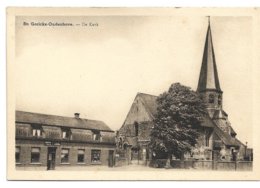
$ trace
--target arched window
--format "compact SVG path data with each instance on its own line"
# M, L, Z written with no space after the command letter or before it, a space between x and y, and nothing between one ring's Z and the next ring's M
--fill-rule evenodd
M137 122L134 123L135 131L135 136L138 136L138 133L139 129L138 131L139 127L139 126Z
M205 146L208 147L209 147L210 137L211 135L209 131L205 131Z
M221 105L222 101L221 95L219 95L218 98L218 104Z
M209 97L208 102L210 103L214 103L214 94L209 94Z
M122 148L122 141L123 143L121 136L119 139L119 148Z

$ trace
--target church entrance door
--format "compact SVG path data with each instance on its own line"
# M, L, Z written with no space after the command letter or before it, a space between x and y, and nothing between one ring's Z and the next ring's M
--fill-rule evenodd
M139 149L135 148L132 148L131 151L131 164L139 164Z

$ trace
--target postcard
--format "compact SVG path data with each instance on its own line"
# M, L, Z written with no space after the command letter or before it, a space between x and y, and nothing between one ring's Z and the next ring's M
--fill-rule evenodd
M260 12L258 8L33 8L11 7L7 9L7 97L8 163L7 176L9 180L260 180L259 155L260 150L258 116L260 103L259 72Z

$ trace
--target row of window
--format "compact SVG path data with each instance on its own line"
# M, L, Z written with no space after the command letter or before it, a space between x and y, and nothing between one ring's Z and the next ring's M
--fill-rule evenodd
M37 125L33 125L32 128L32 136L35 137L42 137L43 133L43 130L41 126ZM68 139L68 140L72 139L72 134L69 128L64 128L60 131L62 131L62 139ZM102 141L102 137L101 136L100 131L94 130L92 132L92 139L95 141Z
M39 163L41 154L40 153L40 147L32 147L31 150L31 163ZM69 157L70 149L66 148L62 148L61 151L60 155L61 157L61 163L69 163ZM91 150L91 161L92 163L96 163L100 162L101 152L101 150ZM84 163L86 162L85 153L85 149L78 149L77 160L78 163ZM15 152L15 157L16 163L20 163L21 147L17 146Z

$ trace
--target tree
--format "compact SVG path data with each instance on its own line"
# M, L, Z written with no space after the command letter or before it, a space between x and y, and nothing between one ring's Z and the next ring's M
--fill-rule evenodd
M157 113L154 120L154 127L151 132L151 141L150 146L154 153L156 158L161 158L168 157L168 159L173 155L179 158L186 152L189 152L194 145L195 147L196 141L200 133L198 131L201 124L201 120L207 113L205 104L198 93L192 90L188 87L184 86L179 83L175 83L170 86L168 91L161 94L157 99Z

